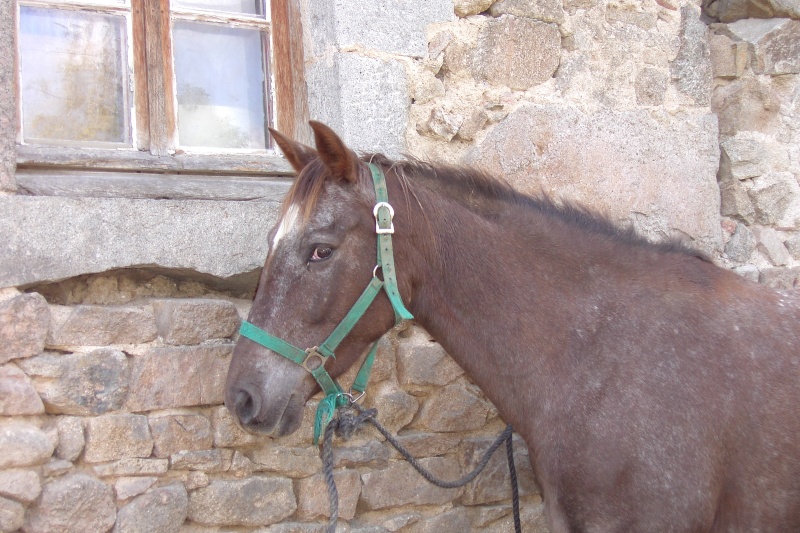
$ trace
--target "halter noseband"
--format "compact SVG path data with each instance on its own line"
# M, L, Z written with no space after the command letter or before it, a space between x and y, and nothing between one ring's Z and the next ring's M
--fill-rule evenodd
M394 311L396 324L414 317L403 304L397 285L391 236L394 232L393 218L394 210L388 202L388 191L383 173L379 166L369 162L377 201L372 212L376 221L377 249L377 260L372 279L350 310L322 344L303 350L267 332L247 321L242 322L239 332L243 336L277 353L302 366L314 377L326 395L317 408L313 444L317 444L322 429L328 422L337 408L357 399L364 393L380 339L375 342L361 367L349 392L345 392L335 379L331 377L325 369L325 364L329 358L335 358L335 350L364 314L382 289L386 292ZM382 270L383 280L377 276L378 267ZM354 399L354 392L358 394Z

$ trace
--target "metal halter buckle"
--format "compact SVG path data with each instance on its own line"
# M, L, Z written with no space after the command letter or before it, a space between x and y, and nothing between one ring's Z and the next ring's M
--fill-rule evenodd
M318 350L318 346L314 346L314 347L306 349L305 351L307 355L301 364L309 373L319 368L325 364L327 357L323 356Z
M376 222L376 234L393 234L395 230L393 224L394 210L391 205L387 202L378 202L374 207L373 212ZM390 228L381 228L378 218L378 213L380 208L386 207L389 211L390 221Z

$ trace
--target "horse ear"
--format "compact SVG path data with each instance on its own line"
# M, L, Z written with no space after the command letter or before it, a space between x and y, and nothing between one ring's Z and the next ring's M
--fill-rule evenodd
M349 149L333 130L321 122L311 121L309 123L314 133L316 146L321 160L335 178L345 180L349 182L356 182L358 169L360 162L358 157L353 151Z
M293 140L273 129L269 128L271 134L289 163L298 173L304 169L307 164L318 157L316 150L303 144Z

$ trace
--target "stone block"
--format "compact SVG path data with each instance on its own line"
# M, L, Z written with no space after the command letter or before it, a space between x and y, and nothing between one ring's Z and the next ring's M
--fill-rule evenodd
M24 522L25 509L23 505L15 501L0 497L0 531L5 532L13 532L19 530L22 526Z
M397 361L398 381L405 387L410 387L412 391L422 386L442 386L451 382L464 372L446 352L443 347L428 335L423 329L415 327L409 336L403 339L399 344L397 352Z
M322 465L318 451L313 447L301 448L291 448L274 443L267 446L253 449L245 454L251 461L256 469L260 471L265 471L293 478L304 478L321 471Z
M774 266L783 266L788 264L792 260L777 231L771 228L759 227L758 226L751 229L757 242L756 249L760 251Z
M130 388L125 406L129 411L145 411L159 409L192 406L221 404L223 400L225 380L233 348L232 344L202 346L153 348L134 355L131 362Z
M150 342L156 338L156 326L152 306L102 306L90 305L66 306L52 305L51 310L51 327L47 339L47 346L100 346L112 344L134 344Z
M56 457L70 461L74 461L79 457L83 450L85 443L83 421L80 417L64 416L59 416L56 421L56 426L58 434L58 444L55 451Z
M765 19L783 17L787 17L796 19L800 19L800 7L795 0L718 0L715 5L716 11L716 15L721 22L733 22L741 19L754 18Z
M728 31L734 36L752 45L751 67L756 74L780 75L800 73L800 21L780 18L770 19L752 19L741 20L728 24Z
M482 143L471 150L464 160L494 175L503 176L520 191L532 194L547 194L553 198L587 205L617 221L627 220L634 213L641 213L654 221L653 228L666 228L667 234L687 234L697 243L713 249L721 249L721 233L719 223L719 190L716 177L719 163L719 149L716 117L710 113L694 113L680 116L658 115L658 119L645 109L614 110L605 108L587 114L570 105L547 104L522 106L488 132ZM654 229L648 236L654 239L664 239L662 229Z
M767 82L758 77L744 77L722 87L718 87L714 92L711 103L712 110L716 113L719 118L720 136L732 136L741 131L756 131L766 134L775 134L782 129L780 117L781 97Z
M454 138L463 123L464 117L457 113L455 113L444 107L435 107L431 112L427 120L423 122L418 123L416 127L417 132L421 134L440 138L448 142Z
M736 225L736 229L728 242L725 246L725 254L733 261L741 263L745 262L749 259L756 247L756 239L751 230L744 224L740 223Z
M230 337L236 332L240 322L236 306L230 301L210 299L166 299L156 300L152 303L155 312L158 334L166 344L175 345L194 345L210 339L217 339Z
M25 503L29 503L35 500L40 494L42 489L38 473L34 470L20 469L12 469L0 471L0 496L1 496Z
M208 486L193 491L189 496L188 519L203 525L236 526L268 526L292 515L297 507L291 480L283 478L255 476L244 480L213 480Z
M25 373L12 363L0 366L0 415L6 416L25 415L35 415L44 413L44 406L31 381Z
M212 413L214 447L235 447L263 445L273 440L268 436L249 433L243 430L237 425L232 416L226 407L221 406L214 409Z
M155 489L137 497L118 511L113 533L171 533L179 530L186 518L188 510L188 496L186 490L182 484L178 483Z
M390 454L389 450L379 441L371 440L364 444L356 446L343 444L333 448L333 461L334 467L338 468L342 467L346 468L369 467L376 468L385 466L388 462Z
M791 256L796 260L800 260L800 233L786 240L784 243Z
M499 18L487 21L482 27L475 52L474 73L476 77L494 85L506 86L516 90L526 90L551 78L559 65L561 49L561 37L557 25L528 19L505 15Z
M210 449L213 444L213 436L210 420L201 414L163 414L149 417L150 431L154 441L153 456L161 458L165 458L174 453L184 450L203 450Z
M26 358L42 352L50 325L50 311L46 301L42 296L36 293L22 294L6 300L0 301L0 364L15 359ZM14 284L4 285L0 282L0 286L9 286Z
M748 223L754 223L756 219L756 214L755 209L748 193L748 189L739 180L727 180L719 184L721 199L721 215L740 219Z
M206 473L197 471L190 471L186 476L184 481L184 485L187 490L193 490L204 487L208 486L210 483L209 477Z
M511 499L511 489L509 468L506 455L505 444L501 444L495 452L480 475L466 486L460 501L465 505L482 505ZM536 485L527 449L521 439L514 439L514 456L519 488L521 497L540 493ZM496 439L492 437L476 437L464 441L461 454L463 471L468 472L474 469L479 463L485 452Z
M800 184L791 172L776 172L766 174L755 179L752 187L748 192L755 209L757 221L762 224L786 227L793 227L800 224Z
M454 500L462 493L463 489L444 489L427 482L408 462L395 462L386 468L378 470L373 470L362 474L362 485L361 502L368 510L375 510L410 505L441 505ZM454 459L437 457L420 460L421 465L441 479L448 480L454 480L460 477L460 471Z
M410 423L419 407L419 403L417 399L400 388L389 380L372 386L364 401L364 406L378 409L378 420L391 432L396 432Z
M747 63L747 47L745 43L735 42L726 35L709 34L709 45L712 71L714 76L720 78L736 78L740 77L744 74Z
M404 533L439 533L445 531L454 531L464 532L471 531L471 526L468 514L465 508L459 507L435 515L416 522L403 529Z
M41 466L41 470L42 476L46 478L50 478L62 475L68 472L74 468L74 464L70 461L54 457Z
M764 136L751 132L741 132L735 136L722 139L720 144L722 151L720 170L720 180L736 179L741 180L761 175L767 168L768 151L765 142Z
M661 70L651 67L645 67L638 72L634 83L634 87L636 95L636 103L640 105L651 106L659 106L663 104L664 98L668 85L668 75Z
M494 0L453 0L455 14L460 17L465 17L479 14L487 10L492 4Z
M760 273L758 268L754 265L750 264L746 264L735 268L733 270L735 273L753 282L759 282Z
M36 426L26 422L11 420L0 421L0 464L0 469L30 466L44 464L51 456L55 446L48 437L46 433Z
M102 477L135 476L157 476L165 474L168 470L169 462L167 459L124 458L113 462L93 466L93 471L97 476Z
M491 409L490 404L480 396L476 388L462 384L453 384L436 391L424 402L412 425L414 429L426 431L441 432L456 432L476 430L484 426Z
M527 0L499 0L491 5L489 12L493 17L499 17L503 15L510 15L527 18L544 22L555 23L560 24L564 22L564 12L561 0L544 0L535 2L531 2Z
M86 437L84 458L85 462L94 463L112 461L125 458L146 458L150 456L153 448L153 443L146 415L121 414L119 415L107 415L86 419Z
M327 487L324 474L318 474L298 481L296 486L297 494L297 518L303 521L309 521L321 517L330 518L330 505ZM339 500L338 516L344 520L350 520L355 516L356 508L361 492L361 478L358 472L354 470L336 470L334 474L334 480L336 484Z
M670 65L671 76L678 90L685 95L691 98L695 105L704 106L708 105L710 101L713 77L711 64L710 51L707 38L708 27L700 20L700 9L690 5L682 5L681 12L680 47L677 55Z
M473 141L477 133L487 124L489 117L487 113L482 109L474 109L468 113L458 130L457 137L462 140Z
M230 469L234 452L229 449L214 449L210 450L182 450L172 454L170 457L170 465L173 470L191 470L209 472L221 472Z
M44 486L40 497L29 509L25 518L24 531L31 533L49 533L55 531L81 533L92 531L109 531L114 524L117 512L110 486L81 472L60 477Z
M758 281L761 283L776 289L787 290L800 288L800 267L792 267L790 268L765 268L760 271Z
M114 490L117 500L126 500L139 495L143 493L155 484L158 479L157 477L149 476L143 477L122 477L116 480L114 484Z
M413 457L418 458L440 456L444 455L453 451L460 441L460 437L454 434L442 433L434 433L404 432L403 436L398 434L397 439L402 446L407 449ZM401 457L392 447L391 452L397 458Z
M47 353L21 361L19 365L31 378L49 413L79 415L97 415L118 409L122 406L128 393L129 373L128 360L123 352L110 349L100 349L87 353L77 353L69 354Z

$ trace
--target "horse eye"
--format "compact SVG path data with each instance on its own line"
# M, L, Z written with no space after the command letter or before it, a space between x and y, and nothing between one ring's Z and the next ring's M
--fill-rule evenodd
M317 262L322 261L327 259L331 256L333 251L332 247L325 245L319 245L315 247L315 248L309 260L313 262Z

